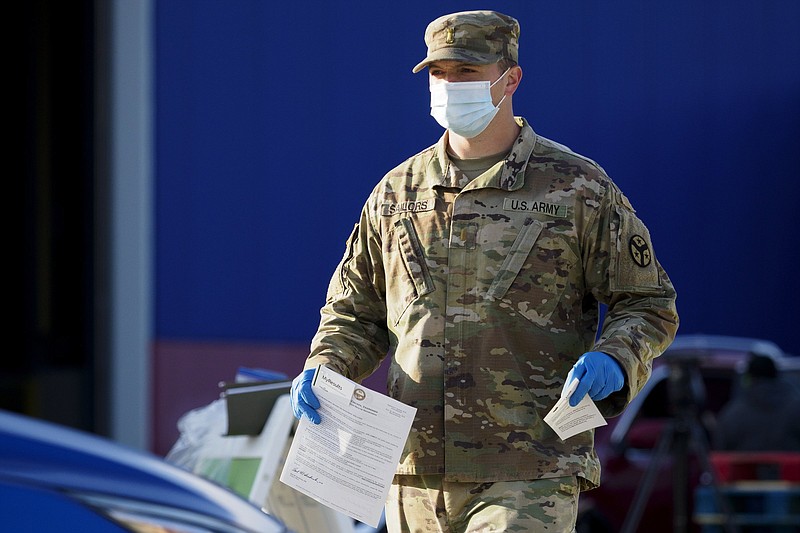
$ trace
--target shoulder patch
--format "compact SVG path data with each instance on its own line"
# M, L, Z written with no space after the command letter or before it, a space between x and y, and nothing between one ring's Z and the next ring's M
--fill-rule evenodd
M646 239L638 234L634 234L629 241L629 250L633 261L638 267L646 268L652 261L652 254Z

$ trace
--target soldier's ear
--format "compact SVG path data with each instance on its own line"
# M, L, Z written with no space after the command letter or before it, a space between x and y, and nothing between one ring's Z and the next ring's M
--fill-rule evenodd
M516 91L519 86L520 82L522 78L522 68L518 65L513 66L515 67L511 67L506 77L506 81L505 92L506 95L512 95Z

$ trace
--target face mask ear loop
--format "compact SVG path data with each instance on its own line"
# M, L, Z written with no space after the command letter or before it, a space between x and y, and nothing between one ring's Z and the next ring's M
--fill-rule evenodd
M499 78L492 83L490 84L490 88L494 86L496 84L510 71L510 67L505 71L503 73Z
M497 83L510 71L510 67L496 80L491 85L490 83L490 88L494 86ZM507 95L505 93L498 103L495 107L498 108L501 106Z

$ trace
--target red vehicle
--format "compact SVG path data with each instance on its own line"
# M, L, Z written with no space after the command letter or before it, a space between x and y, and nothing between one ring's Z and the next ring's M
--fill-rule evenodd
M701 528L693 522L693 498L698 485L712 482L711 468L704 468L711 450L708 446L716 415L735 393L750 354L754 352L772 357L784 376L800 388L800 357L789 356L773 343L755 339L718 336L689 335L678 336L668 351L654 361L652 376L641 392L621 416L608 420L609 424L596 430L596 449L602 463L602 487L582 494L577 533L614 533L626 530L653 533L683 531L699 532Z

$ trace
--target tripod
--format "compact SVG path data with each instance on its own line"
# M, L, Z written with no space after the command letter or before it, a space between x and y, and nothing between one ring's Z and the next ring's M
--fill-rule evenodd
M673 458L673 529L675 533L687 533L689 524L689 453L692 448L700 462L703 475L709 477L717 508L721 510L724 518L723 527L727 533L738 533L738 528L730 520L731 515L727 500L719 490L714 472L709 459L709 445L707 436L698 418L699 406L704 395L702 380L697 369L697 360L687 357L683 357L670 362L669 387L669 399L674 415L663 432L655 449L653 457L638 488L620 533L635 533L637 529L662 463L671 454Z

